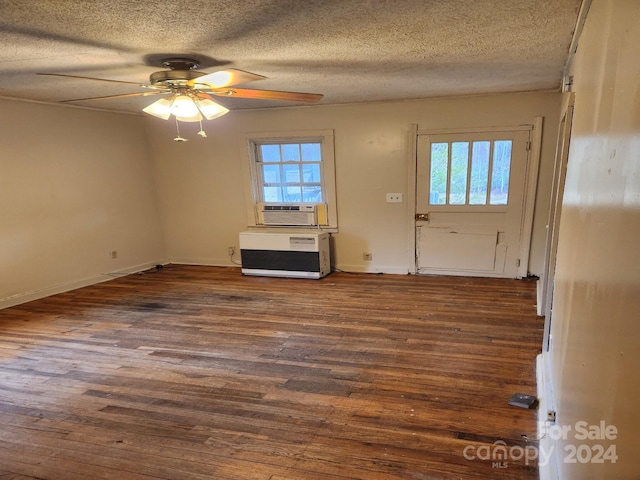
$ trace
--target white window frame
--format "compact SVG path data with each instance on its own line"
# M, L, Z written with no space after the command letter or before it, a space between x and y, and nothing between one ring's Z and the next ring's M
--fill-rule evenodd
M326 206L327 224L314 227L302 227L317 229L329 232L338 232L335 175L334 134L333 130L316 130L314 131L280 132L251 133L242 136L242 151L246 158L244 162L245 190L247 209L248 226L252 227L273 228L283 228L281 227L267 226L260 224L259 208L262 201L261 182L261 175L259 171L257 153L257 146L264 143L294 143L317 142L321 144L322 160L320 164L321 168L323 202Z

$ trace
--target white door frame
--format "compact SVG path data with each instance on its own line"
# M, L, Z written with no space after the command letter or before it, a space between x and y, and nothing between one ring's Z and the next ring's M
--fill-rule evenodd
M417 125L410 125L410 144L408 150L410 156L408 174L408 202L411 207L407 209L408 237L408 259L409 273L416 274L418 270L416 250L416 238L415 217L416 213L417 167L418 162L417 153L418 136L423 135L490 132L495 131L508 131L531 130L531 142L528 154L528 164L525 181L525 194L522 219L522 231L520 251L521 262L518 271L518 277L522 278L527 276L533 224L533 216L535 205L535 199L541 151L543 117L535 117L533 124L502 127L487 127L419 130Z
M539 302L539 313L545 317L543 336L543 352L550 350L550 333L552 314L552 306L556 260L558 245L558 233L561 215L570 143L574 104L574 94L571 92L566 109L562 117L558 134L554 167L554 174L550 202L547 230L545 255L542 279L542 290Z

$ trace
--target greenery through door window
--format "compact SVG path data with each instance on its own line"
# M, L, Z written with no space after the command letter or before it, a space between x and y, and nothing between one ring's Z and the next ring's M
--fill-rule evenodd
M508 201L512 148L512 140L497 140L493 141L476 141L440 142L431 144L429 204L434 205L506 205Z

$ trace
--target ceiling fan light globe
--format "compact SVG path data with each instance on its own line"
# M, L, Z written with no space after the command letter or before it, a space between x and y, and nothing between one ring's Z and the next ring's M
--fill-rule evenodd
M229 112L229 110L223 106L209 99L198 98L197 105L199 109L202 114L207 120L211 120L219 117Z
M194 117L200 113L197 106L192 98L186 95L178 95L174 100L171 106L171 112L174 116L179 117L187 118Z
M163 98L151 104L143 109L142 111L146 113L157 117L166 120L168 120L172 112L171 111L172 102L165 98Z
M195 114L197 115L189 116L176 116L176 120L183 122L197 122L202 120L203 116L199 113Z

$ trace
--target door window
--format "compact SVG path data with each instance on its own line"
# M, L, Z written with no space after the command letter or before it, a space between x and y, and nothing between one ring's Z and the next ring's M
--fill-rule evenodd
M437 142L431 143L431 156L429 182L429 205L504 205L508 204L512 149L512 140L494 140L488 141L463 141Z

